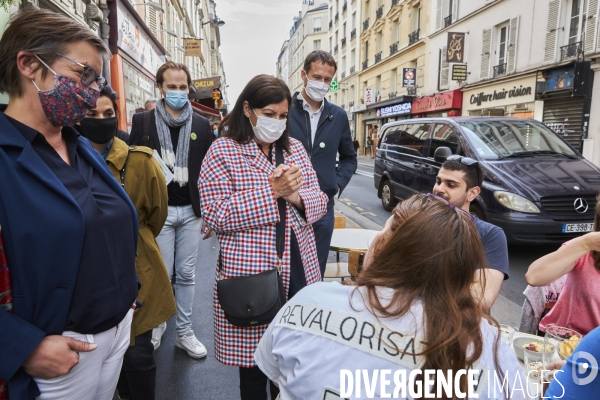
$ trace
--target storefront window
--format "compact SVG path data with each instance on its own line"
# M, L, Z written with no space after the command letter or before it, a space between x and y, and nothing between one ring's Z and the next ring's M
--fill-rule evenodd
M156 87L154 82L126 61L123 62L124 76L124 86L126 105L127 126L129 131L131 130L132 118L135 113L136 108L144 107L145 101L150 98L156 98L160 97L159 91ZM122 96L123 94L118 94Z

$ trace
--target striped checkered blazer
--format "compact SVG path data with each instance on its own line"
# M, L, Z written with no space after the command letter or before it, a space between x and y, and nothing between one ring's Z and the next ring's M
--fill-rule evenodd
M276 224L279 220L278 206L269 180L275 168L275 150L270 162L253 140L244 145L227 138L219 138L210 148L203 162L198 183L200 194L202 215L209 226L215 230L220 245L223 267L221 279L257 274L276 267L278 262L276 247ZM303 146L299 141L290 138L290 153L283 152L286 165L296 164L301 168L303 181L299 194L305 206L304 217L288 202L282 275L285 291L289 289L290 265L290 229L293 229L299 244L307 285L321 280L314 235L311 225L325 214L328 198L320 189L317 178ZM217 265L213 299L214 305L215 340L216 358L223 364L245 367L255 367L253 354L267 326L247 327L237 327L228 323L220 306L216 288L216 281L219 277Z

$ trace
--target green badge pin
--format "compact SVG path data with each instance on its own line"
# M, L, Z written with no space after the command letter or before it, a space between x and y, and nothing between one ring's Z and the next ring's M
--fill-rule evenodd
M190 136L192 140L196 140L197 138L197 136L193 131Z
M320 148L325 148L325 143L324 142L320 142Z

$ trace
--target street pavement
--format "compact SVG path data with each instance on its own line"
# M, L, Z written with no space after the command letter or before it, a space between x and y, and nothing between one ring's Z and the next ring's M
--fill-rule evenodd
M226 366L216 361L214 354L213 323L213 308L212 297L218 248L218 242L214 236L206 241L201 241L196 269L196 286L192 318L194 331L199 340L206 346L208 353L206 359L196 360L191 358L182 350L175 347L175 317L170 319L160 347L155 353L157 368L157 400L231 400L239 398L239 380L237 367ZM347 217L347 227L381 230L391 213L384 210L376 194L373 182L373 160L359 155L359 168L340 198L336 200L336 213ZM524 275L530 263L542 255L554 250L556 246L509 247L511 275L509 280L504 282L501 293L492 310L492 315L501 323L506 323L518 327L521 307L524 297L522 293L526 286ZM331 252L329 262L335 261L335 253ZM114 400L119 400L115 394Z

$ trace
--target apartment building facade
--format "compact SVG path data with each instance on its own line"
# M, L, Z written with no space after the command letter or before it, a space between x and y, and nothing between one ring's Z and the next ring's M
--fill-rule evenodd
M287 56L287 79L285 79L292 93L302 91L303 83L301 76L301 72L303 68L305 57L314 50L320 50L324 48L328 36L326 25L328 10L326 3L317 5L312 1L305 0L302 5L302 9L294 19L287 45L285 56ZM280 57L284 56L283 52Z
M600 81L593 79L600 66L597 62L600 55L598 24L598 0L536 0L525 2L517 0L436 0L435 9L431 16L430 57L428 72L431 77L428 87L428 93L462 89L462 115L481 116L504 116L534 118L547 124L588 158L598 164L600 117L590 112L595 103L600 107ZM461 62L447 62L457 52L463 55ZM459 65L459 73L453 74L454 65Z
M361 8L362 2L358 0L329 0L328 51L335 57L338 67L335 79L338 83L336 92L330 93L327 98L335 104L339 105L347 112L353 138L356 134L356 122L355 115L351 110L359 101L359 84L358 75L360 71L360 34Z
M378 129L385 123L409 117L411 113L412 102L415 97L425 94L428 77L426 73L430 6L430 1L420 0L362 0L361 10L360 57L358 79L358 92L360 97L357 104L350 110L355 114L356 126L356 136L361 147L359 153L367 151L367 144L371 142L376 146Z

